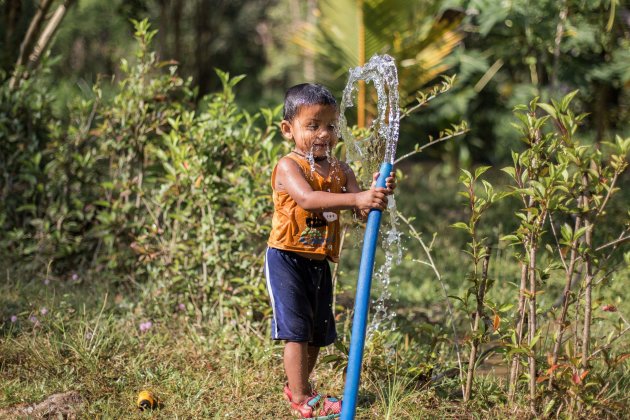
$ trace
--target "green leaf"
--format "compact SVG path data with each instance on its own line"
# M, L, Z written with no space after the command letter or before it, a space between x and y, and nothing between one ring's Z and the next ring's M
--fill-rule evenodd
M548 113L552 118L557 119L558 115L556 109L552 106L548 104L544 103L539 103L538 106Z
M489 169L492 167L490 166L481 166L475 169L475 180Z
M505 167L500 169L507 174L514 179L516 179L516 172L514 167Z
M450 227L458 229L466 230L464 231L470 232L470 228L467 223L461 222L457 222L455 223L450 225Z
M94 205L103 207L108 208L112 207L111 206L111 205L108 201L104 200L97 200L93 202Z

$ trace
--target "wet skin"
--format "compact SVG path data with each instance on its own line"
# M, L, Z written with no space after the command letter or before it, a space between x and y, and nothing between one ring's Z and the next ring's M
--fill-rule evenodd
M391 194L396 185L393 172L387 179L386 188L372 186L370 190L362 191L359 186L353 172L345 162L339 162L346 175L347 181L344 187L345 193L330 193L322 191L313 191L296 162L284 157L279 161L274 188L278 191L286 191L297 204L302 208L309 211L318 212L352 209L361 214L372 209L385 209L387 202L387 195ZM338 140L336 136L337 108L329 105L306 105L301 107L295 118L291 121L282 120L281 130L284 137L294 141L295 146L292 152L304 157L312 155L314 170L324 177L328 176L332 164L325 158L336 144Z

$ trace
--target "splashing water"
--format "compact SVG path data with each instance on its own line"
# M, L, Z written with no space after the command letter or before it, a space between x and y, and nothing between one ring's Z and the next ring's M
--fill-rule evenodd
M350 70L347 84L344 90L340 109L339 130L339 137L344 139L346 146L346 157L349 162L360 162L363 168L362 180L367 186L372 182L371 174L379 169L381 162L394 163L399 133L399 123L400 119L397 69L393 58L388 55L375 55L365 65ZM390 196L388 202L389 217L385 219L381 229L383 241L382 246L385 252L385 261L374 273L375 283L381 286L380 296L373 302L374 314L368 330L371 333L391 324L392 328L395 313L387 308L387 301L391 298L390 285L390 274L394 264L401 263L402 251L400 244L401 234L397 228L396 206L394 197ZM370 125L368 137L357 140L348 127L345 115L346 108L352 107L357 89L357 83L361 80L373 84L377 94L377 115Z
M365 66L355 68L350 70L347 84L344 90L340 112L339 133L346 143L348 160L374 163L378 165L383 162L393 163L399 134L399 123L400 119L399 106L398 79L396 66L393 58L388 55L374 55ZM357 140L348 128L345 113L346 108L353 106L353 101L357 91L357 84L361 79L367 83L372 82L377 94L377 115L370 126L370 135L364 139Z

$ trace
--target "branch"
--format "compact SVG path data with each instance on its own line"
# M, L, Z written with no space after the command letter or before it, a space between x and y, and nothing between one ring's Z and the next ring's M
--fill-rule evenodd
M620 332L614 337L606 344L601 347L597 350L593 352L589 358L590 359L594 358L597 354L606 349L610 348L610 345L630 330L630 326L627 326L625 329Z
M470 131L465 125L465 122L460 130L452 132L452 133L446 136L435 139L430 141L426 144L422 146L418 147L414 150L402 156L395 160L394 164L397 164L403 160L414 155L419 153L425 149L436 144L464 134Z
M437 269L431 255L430 250L426 245L419 234L415 229L408 219L403 216L398 210L396 212L399 218L409 227L411 235L420 243L430 263L422 262L425 264L430 266L433 270L441 285L445 298L448 310L451 317L451 324L454 336L454 343L456 351L459 368L460 381L462 388L462 393L465 393L463 377L463 370L459 346L458 341L459 343L458 335L455 326L453 311L445 286L442 280L441 275Z
M602 245L595 249L595 251L599 251L611 246L617 246L617 245L626 241L629 239L630 239L630 236L625 236L612 241L606 244Z
M436 98L437 98L438 94L434 94L420 99L418 99L418 104L417 104L412 107L408 109L403 110L400 118L401 120L403 119L420 108L427 105L428 103Z
M559 256L566 272L568 272L568 267L567 267L565 259L561 251L559 242L557 236L554 224L552 219L551 212L549 212L549 217L551 229L555 240Z
M615 172L613 179L605 197L605 198L600 207L595 215L596 219L603 211L608 201L609 200L613 190L616 182L620 173L619 172Z
M411 108L402 110L400 120L404 119L406 117L420 108L425 106L440 95L448 91L453 87L455 80L455 75L451 77L447 76L443 76L443 81L439 84L434 85L430 90L429 88L428 94L420 91L418 91L419 95L416 99L418 103Z

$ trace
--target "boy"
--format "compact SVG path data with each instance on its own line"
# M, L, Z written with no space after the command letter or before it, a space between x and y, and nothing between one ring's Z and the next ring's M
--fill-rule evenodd
M387 188L376 188L374 183L369 191L361 191L351 167L331 156L331 151L337 142L336 127L338 116L337 104L331 93L319 84L300 84L289 89L286 93L281 131L284 137L294 142L294 149L279 161L273 172L272 179L274 210L272 225L265 261L265 273L273 311L272 339L285 341L284 366L288 381L284 389L284 393L296 415L305 418L341 413L341 400L320 395L312 389L308 379L314 367L320 348L333 343L336 338L335 323L332 311L332 278L327 260L338 262L340 237L338 216L340 210L351 209L364 219L371 209L385 209L388 196L395 187L393 172L387 179Z

